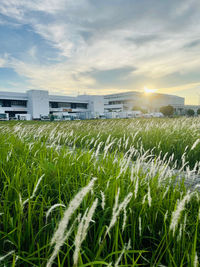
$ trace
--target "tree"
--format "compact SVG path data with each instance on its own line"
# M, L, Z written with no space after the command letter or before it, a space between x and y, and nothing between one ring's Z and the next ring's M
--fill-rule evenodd
M164 106L160 108L160 112L163 113L164 116L172 116L174 114L174 110L173 106L169 105L168 106Z
M187 111L187 115L191 117L195 115L195 113L193 109L188 109Z
M132 111L140 111L144 114L148 112L147 109L143 108L139 106L134 106L132 109Z
M200 115L200 107L197 111L197 115Z
M54 115L52 113L50 116L50 121L54 121Z

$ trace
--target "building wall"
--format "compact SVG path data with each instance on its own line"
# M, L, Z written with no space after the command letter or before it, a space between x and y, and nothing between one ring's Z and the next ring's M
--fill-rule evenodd
M27 100L27 95L26 93L22 93L10 92L1 91L0 94L0 99L5 99L20 100Z
M33 120L34 119L40 119L40 116L48 116L49 114L49 96L48 91L40 90L31 90L27 92L28 98L28 103L27 107L28 109L28 113L31 114Z
M104 96L94 95L83 95L78 97L80 98L78 99L87 100L88 102L88 112L89 112L87 117L90 118L98 117L100 115L104 113Z
M147 102L150 107L159 108L163 106L171 105L174 106L180 106L180 105L184 106L184 98L171 95L157 94L151 94L146 96L147 98Z
M145 109L149 111L157 111L163 106L171 105L175 107L178 106L184 106L184 98L172 95L158 94L157 93L149 94L142 93L136 92L128 92L124 93L107 95L104 96L105 106L104 106L106 111L108 110L113 111L119 107L120 104L122 107L122 111L132 110L133 108L138 107Z
M181 113L184 108L184 98L172 95L158 94L146 94L138 92L128 92L101 96L97 95L84 95L76 97L65 96L59 95L49 95L48 91L40 90L31 90L26 93L22 93L0 92L0 107L2 99L15 100L22 100L27 102L27 107L12 106L3 108L3 112L16 113L25 112L30 113L33 119L39 119L41 115L46 116L53 112L67 112L80 113L80 118L95 118L105 113L114 111L119 112L127 112L133 109L133 107L140 107L149 111L158 111L161 106L171 105L177 109L177 113ZM53 103L59 103L58 107L51 104Z
M10 117L14 117L15 115L16 114L21 112L22 113L26 113L27 111L27 106L26 108L27 100L27 94L25 93L6 92L5 92L0 92L0 108L2 113L6 113L9 114ZM5 102L7 102L6 106L5 103Z

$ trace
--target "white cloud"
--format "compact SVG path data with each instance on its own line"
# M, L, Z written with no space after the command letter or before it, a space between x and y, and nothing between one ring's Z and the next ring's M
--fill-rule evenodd
M0 58L0 68L2 68L6 66L6 60L4 58Z
M32 86L36 88L45 88L51 90L67 90L73 93L75 89L88 90L99 88L95 80L90 74L94 69L99 71L127 67L134 68L133 76L143 76L158 79L175 72L186 73L200 69L199 56L198 50L186 50L184 47L199 36L200 32L199 26L200 20L199 13L200 9L198 0L184 1L173 0L156 2L155 0L143 1L116 1L62 0L1 0L0 13L15 19L19 23L30 25L35 33L39 34L50 45L58 50L60 55L64 57L61 63L51 64L32 63L12 58L10 65L17 73L28 78ZM27 51L27 57L37 58L37 43ZM176 88L170 89L165 89L171 92Z
M64 0L55 0L57 1L51 0L42 0L44 1L36 0L1 0L0 8L0 12L5 15L9 16L14 17L17 19L19 19L23 18L26 12L29 11L42 11L46 13L54 14L63 9L65 5L66 1Z
M199 89L200 91L200 82L196 83L191 83L183 84L176 86L172 87L168 87L159 89L160 94L161 93L165 93L167 92L172 93L176 93L182 91L184 91L190 89Z
M67 93L72 94L77 93L78 90L85 90L89 86L93 85L94 81L91 77L83 76L77 72L73 71L66 67L66 65L62 63L51 66L43 66L38 64L32 65L34 64L25 63L18 60L12 59L9 64L19 75L24 76L30 80L32 88L45 89L45 88L51 91L60 91L60 92L64 91Z

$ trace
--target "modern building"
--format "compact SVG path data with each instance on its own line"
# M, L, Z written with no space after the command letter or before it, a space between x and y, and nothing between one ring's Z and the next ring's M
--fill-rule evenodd
M16 114L30 114L32 119L39 119L43 116L47 116L52 113L56 112L85 113L88 109L88 101L81 99L77 97L61 96L57 96L49 95L48 91L40 90L31 90L24 93L0 92L0 113L5 113L9 114L9 117L15 117Z
M104 107L105 111L109 112L112 111L123 111L135 109L140 108L147 110L149 112L158 112L162 106L172 105L177 113L178 112L179 112L184 108L185 100L184 98L172 95L153 93L130 92L129 92L124 93L114 94L104 96L104 103L105 103Z
M52 95L47 92L49 91L41 90L30 90L25 93L4 92L0 92L0 113L8 114L10 118L14 117L18 114L30 114L32 119L39 119L43 116L47 116L50 114L56 114L64 112L71 114L76 114L79 118L84 119L94 118L103 116L108 113L125 112L140 108L147 110L149 112L158 112L161 106L172 105L177 113L180 114L185 110L184 98L172 95L160 94L155 93L151 94L147 94L138 92L128 92L116 94L104 95L84 95L73 97L62 95Z

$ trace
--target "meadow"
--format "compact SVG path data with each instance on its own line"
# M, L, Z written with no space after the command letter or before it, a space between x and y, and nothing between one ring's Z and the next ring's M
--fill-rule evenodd
M176 267L187 266L199 266L200 248L200 196L199 192L200 184L200 118L180 118L166 119L127 119L54 122L0 122L0 266L75 266L100 266L153 266L172 266Z

